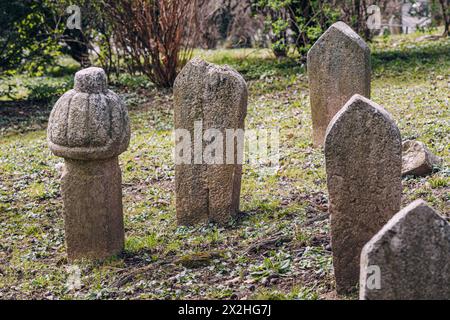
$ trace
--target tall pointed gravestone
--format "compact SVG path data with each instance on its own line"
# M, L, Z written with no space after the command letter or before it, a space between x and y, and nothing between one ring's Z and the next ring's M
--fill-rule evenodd
M366 43L348 26L342 22L337 22L330 27L316 42L309 51L307 57L307 65L310 93L310 100L312 116L313 134L313 142L315 147L323 145L326 130L329 123L334 116L354 94L360 94L370 99L370 81L371 75L370 54L370 50Z
M347 293L358 287L360 255L362 248L400 208L402 186L401 179L401 138L399 130L389 114L382 107L359 95L354 95L333 118L327 130L325 142L325 154L327 178L327 183L329 194L329 208L331 220L331 231L334 271L336 280L336 289L339 294Z
M450 224L422 200L416 200L396 214L364 247L361 254L360 299L366 300L400 300L437 299L446 300L450 299Z
M198 58L194 58L183 69L178 76L174 84L175 118L175 182L177 222L181 225L191 225L199 223L211 222L225 224L238 212L241 183L244 128L244 124L247 108L247 86L242 76L233 69L227 66L219 66L208 63Z

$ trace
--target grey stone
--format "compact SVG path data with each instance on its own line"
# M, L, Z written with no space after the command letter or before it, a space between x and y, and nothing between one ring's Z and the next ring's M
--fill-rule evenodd
M92 93L104 93L107 89L107 78L105 73L102 68L93 67L83 69L79 71L75 74L74 85L74 89L79 92Z
M371 66L370 61L370 50L366 43L348 26L342 22L337 22L330 27L316 42L309 51L307 57L307 65L310 93L310 99L313 128L313 142L315 147L323 145L326 130L329 123L334 116L354 94L360 94L370 99Z
M67 91L56 103L51 113L47 131L48 146L54 154L65 159L62 177L62 193L64 204L65 233L67 252L69 260L82 259L102 259L122 252L124 244L124 236L121 179L121 173L118 162L118 155L128 148L130 136L130 126L126 107L115 93L107 89L106 76L102 69L92 67L77 72L75 76L75 89Z
M336 288L339 295L356 290L359 278L359 266L361 249L400 208L402 186L401 179L401 138L399 130L391 117L382 107L359 95L355 95L347 103L333 118L327 130L325 144L325 154L330 217L331 221L331 237Z
M85 160L106 159L116 156L126 150L130 137L130 130L128 114L125 105L115 93L106 89L106 76L101 68L90 67L77 72L75 76L75 88L65 93L56 103L50 115L48 127L48 143L52 152L57 156L74 159ZM93 83L94 79L98 79L99 83Z
M186 129L194 141L194 123L202 120L202 136L206 129L214 128L222 132L225 153L225 129L244 129L244 124L247 108L247 86L242 76L233 69L227 66L219 66L208 63L195 57L183 69L178 76L174 85L175 117L175 129ZM225 164L226 156L223 157L224 164L211 164L194 162L194 158L200 154L194 151L189 163L176 164L175 171L176 199L176 206L178 225L190 225L207 222L215 222L223 225L238 212L241 181L242 165L237 161L238 153L243 153L243 145L239 151L237 145L234 150L234 156L235 160L233 164ZM203 150L207 144L202 141Z
M440 158L436 156L425 146L423 142L410 140L407 140L403 142L402 150L402 176L410 175L419 176L423 176L432 173L434 166L440 166L442 162Z
M62 193L64 204L64 211L65 233L67 252L69 260L83 259L103 259L120 253L124 247L124 231L121 181L121 172L118 162L118 157L108 159L93 161L74 160L69 158L65 159L65 169L62 176Z
M423 200L416 200L396 214L363 248L361 256L360 293L360 299L375 300L388 300L450 299L450 226L447 221L431 208ZM377 266L379 273L378 275L372 270L373 266ZM379 276L379 282L377 287L375 280L375 276Z

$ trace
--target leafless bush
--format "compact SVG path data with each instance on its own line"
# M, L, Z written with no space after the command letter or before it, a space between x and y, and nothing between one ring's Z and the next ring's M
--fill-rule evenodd
M127 65L131 71L139 71L148 76L155 85L167 88L172 86L179 70L191 56L196 35L197 11L197 0L105 0L105 9L110 21L114 25L115 39L116 43L123 51L128 59Z

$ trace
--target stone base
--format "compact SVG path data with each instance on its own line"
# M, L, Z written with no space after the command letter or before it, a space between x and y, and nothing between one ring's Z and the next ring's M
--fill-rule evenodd
M175 181L176 189L176 203L177 219L178 225L192 225L210 222L225 225L238 213L241 183L242 165L177 165Z
M121 172L117 157L111 159L91 161L65 159L65 166L62 178L62 192L65 210L65 233L67 252L69 260L82 259L103 259L120 253L124 247L124 234L121 179Z

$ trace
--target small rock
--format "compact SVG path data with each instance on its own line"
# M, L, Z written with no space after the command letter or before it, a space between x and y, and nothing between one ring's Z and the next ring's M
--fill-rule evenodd
M432 172L434 166L439 166L442 161L439 157L435 156L422 142L418 141L411 140L403 141L402 152L402 176L410 175L417 176L423 176L428 174Z

